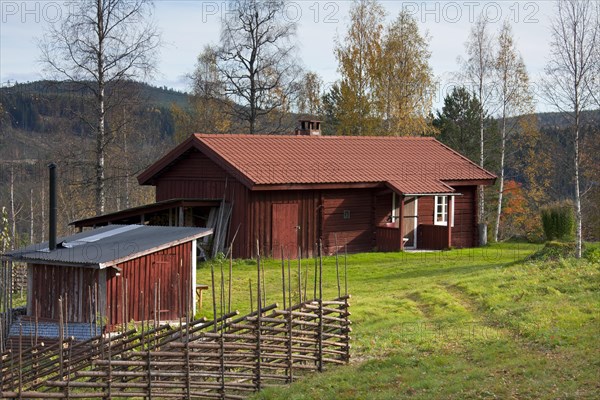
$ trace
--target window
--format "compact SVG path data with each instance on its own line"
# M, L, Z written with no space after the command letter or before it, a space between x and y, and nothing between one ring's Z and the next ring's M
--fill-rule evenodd
M448 196L435 196L434 207L434 225L440 225L447 226L448 212ZM452 208L453 212L450 218L451 220L451 226L454 226L454 196L452 196L450 201L452 202Z

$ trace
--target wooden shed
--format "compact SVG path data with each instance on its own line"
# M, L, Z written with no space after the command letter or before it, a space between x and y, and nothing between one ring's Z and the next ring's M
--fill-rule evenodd
M92 326L102 320L102 325L110 329L125 322L148 320L175 320L189 313L195 313L197 240L213 233L208 229L185 227L170 227L135 225L111 225L58 239L55 250L50 250L47 242L27 247L3 255L3 262L27 263L28 275L27 308L25 319L47 322L58 322L60 318L69 323L72 329L79 325Z
M137 177L141 185L155 185L157 203L180 198L204 199L223 199L233 205L228 240L238 233L232 250L235 257L253 257L258 239L263 252L278 257L282 247L288 256L295 257L299 248L304 257L313 254L317 242L322 239L325 252L330 253L337 247L346 247L349 252L374 251L396 251L402 249L441 249L449 247L470 247L478 245L477 186L494 184L496 176L431 137L365 137L319 136L317 130L308 130L311 134L282 136L264 135L193 135L172 150Z

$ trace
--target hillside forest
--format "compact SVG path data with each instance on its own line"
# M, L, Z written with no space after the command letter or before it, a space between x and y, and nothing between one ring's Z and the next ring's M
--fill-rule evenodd
M322 135L379 135L432 136L499 176L496 185L482 190L479 218L487 223L489 241L522 238L535 241L543 239L539 209L559 201L571 202L585 240L600 240L600 99L600 22L597 9L585 7L586 1L558 0L552 22L551 49L545 79L535 92L508 21L496 30L481 17L473 25L464 45L456 47L458 84L445 93L442 107L433 108L437 80L430 66L429 38L411 15L402 12L386 23L386 11L378 0L355 0L344 32L335 38L339 80L329 85L297 59L297 27L279 16L284 0L269 2L237 0L236 12L222 22L221 42L209 45L198 55L196 69L189 71L189 92L182 92L146 84L159 45L160 35L149 26L143 29L155 43L145 51L144 65L115 71L105 67L101 74L86 74L81 63L72 64L67 77L64 66L48 74L46 80L6 85L0 88L0 251L47 239L48 197L47 164L58 163L58 235L71 232L68 223L75 220L154 202L153 187L139 187L135 176L192 133L292 134L300 117L322 120ZM581 14L587 31L582 48L562 48L561 26L581 26ZM48 57L60 50L60 39L49 34L39 51ZM570 54L591 64L583 71L561 64ZM137 22L142 23L148 1L115 1L139 6ZM538 102L550 103L552 112L535 113ZM570 93L569 81L588 82ZM69 21L47 29L66 32ZM104 37L108 49L112 42Z

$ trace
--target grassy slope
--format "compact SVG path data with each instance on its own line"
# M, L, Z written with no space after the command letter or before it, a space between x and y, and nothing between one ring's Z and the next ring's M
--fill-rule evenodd
M286 388L271 388L255 396L262 399L388 399L392 398L451 399L513 398L518 399L573 399L598 398L600 391L600 347L598 335L600 331L600 264L583 261L521 261L538 248L534 245L502 244L483 249L457 250L441 253L401 254L361 254L348 256L348 280L353 324L352 361L348 366L330 369L322 374L313 374ZM233 308L245 313L248 309L248 279L252 278L255 289L256 266L251 262L241 262L234 266ZM267 302L281 302L281 265L274 260L266 264ZM327 258L324 263L325 298L336 297L337 289L334 258ZM210 269L205 265L199 269L199 281L210 282ZM211 301L209 294L205 301L204 313L210 317ZM314 281L314 271L310 263L309 283Z

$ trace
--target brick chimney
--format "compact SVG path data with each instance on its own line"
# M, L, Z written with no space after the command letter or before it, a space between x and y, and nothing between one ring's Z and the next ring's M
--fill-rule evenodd
M315 120L303 119L299 119L299 127L295 131L296 136L321 136L321 121Z

